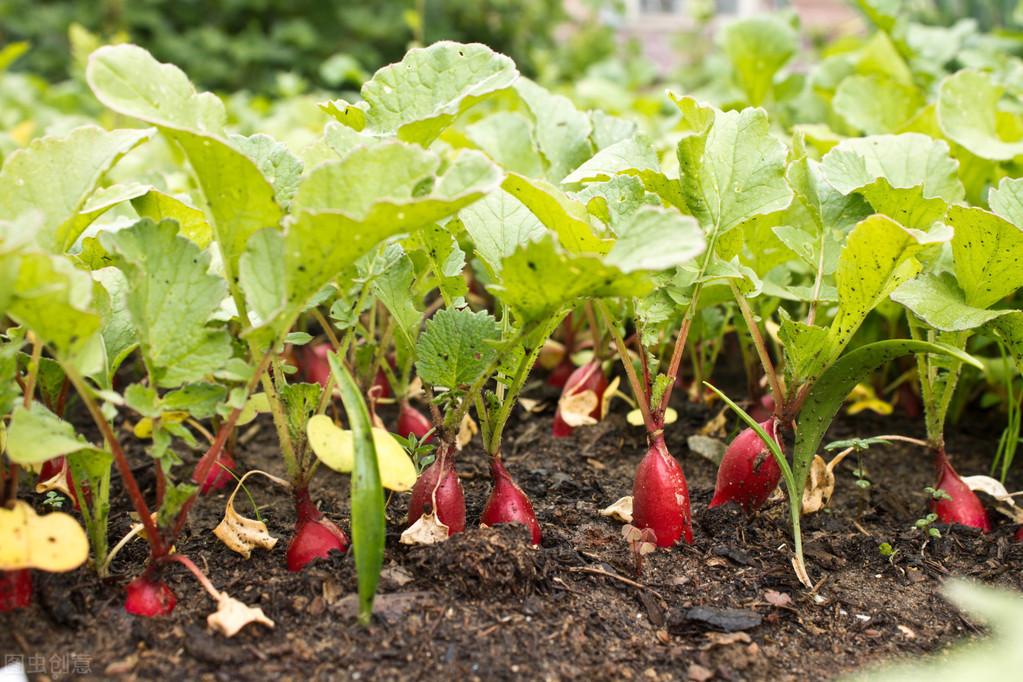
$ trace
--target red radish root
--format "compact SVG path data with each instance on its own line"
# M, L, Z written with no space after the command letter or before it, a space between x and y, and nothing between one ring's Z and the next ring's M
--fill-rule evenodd
M576 369L570 359L565 358L551 371L546 380L546 384L559 388L564 388L569 378Z
M27 607L32 601L32 575L30 569L17 569L19 570L0 571L0 613Z
M309 345L299 348L296 356L303 378L310 383L318 383L325 388L328 383L330 372L327 356L331 349L330 343L321 343L314 345Z
M708 507L712 508L734 501L748 514L761 507L778 485L781 477L781 471L769 448L752 428L747 428L739 433L726 450L718 469L715 493ZM766 433L780 445L777 435L778 421L772 417L759 424Z
M954 523L979 529L987 534L991 529L989 518L980 500L955 471L943 449L935 451L935 462L939 479L934 487L944 491L952 499L931 500L931 509L942 523Z
M465 531L466 513L463 489L454 467L453 458L447 445L441 444L435 461L421 473L413 488L408 511L408 524L414 524L424 513L435 512L438 521L448 527L448 536Z
M143 575L130 582L126 587L126 593L125 608L128 613L145 617L156 617L170 614L175 607L177 601L173 592L166 583L160 580L154 580L147 575Z
M433 428L430 420L417 409L406 401L403 401L400 406L397 422L397 435L407 438L410 434L415 435L417 439L421 440ZM432 440L432 434L426 441Z
M297 518L296 531L287 549L287 565L289 571L297 572L316 559L325 558L333 551L344 553L348 547L348 538L335 524L321 514L309 496L308 489L299 489L294 494Z
M670 547L682 540L691 544L693 537L691 523L690 501L686 479L680 464L667 450L662 433L651 438L649 449L637 468L633 491L633 525L640 529L650 529L655 534L657 546Z
M563 409L569 401L586 392L592 392L596 399L593 407L586 416L595 421L600 421L603 417L603 411L602 407L604 394L609 384L599 361L591 361L574 370L566 381L552 425L552 435L557 438L568 437L573 433L574 428L563 416Z
M236 463L230 455L224 450L220 455L218 459L210 469L205 479L202 483L200 492L204 495L212 491L221 490L233 482L234 478L228 469L233 470L236 468ZM198 470L193 475L193 482L199 485L198 474Z
M774 415L776 408L775 400L771 394L767 394L762 396L750 412L751 417L759 423L764 422Z
M482 514L481 523L489 527L506 523L518 523L527 527L531 532L533 545L540 545L542 538L540 527L529 499L511 477L504 466L500 457L492 457L490 466L494 487Z

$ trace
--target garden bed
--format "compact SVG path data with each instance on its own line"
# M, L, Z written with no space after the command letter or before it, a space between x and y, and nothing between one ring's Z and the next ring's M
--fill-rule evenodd
M981 630L941 598L938 587L951 574L1023 589L1023 545L1011 543L1013 527L1001 522L988 537L958 526L926 544L912 525L926 508L925 486L934 484L929 457L908 445L875 448L842 464L831 511L804 518L807 560L816 592L801 588L790 567L788 516L780 497L750 523L732 506L708 511L716 467L686 448L686 439L713 414L690 406L667 432L669 447L681 460L691 483L695 544L648 555L642 576L636 578L618 523L598 515L598 510L629 492L635 464L643 450L642 430L627 426L621 413L564 441L551 439L549 413L514 423L506 441L508 468L533 501L545 534L542 548L527 548L528 534L520 528L470 529L441 546L411 548L397 544L408 496L397 495L390 501L387 552L372 628L356 626L355 573L351 555L318 562L301 573L288 573L283 558L294 511L285 493L254 480L251 485L272 533L282 540L272 552L257 550L248 562L226 548L209 532L219 522L226 493L204 500L191 517L191 533L181 545L221 588L264 610L277 624L273 631L254 625L230 641L205 629L213 603L184 570L173 569L167 578L181 600L171 617L149 620L127 615L120 586L146 557L141 541L120 554L113 568L124 575L103 586L85 569L66 575L37 574L37 602L30 611L0 616L0 651L32 657L77 654L97 678L131 674L144 679L168 675L181 679L347 678L352 679L750 679L827 678L887 659L931 652ZM973 414L950 436L950 450L963 474L984 472L1000 425ZM473 445L459 459L471 526L490 491L486 460ZM901 432L919 436L915 421L862 415L838 419L829 434L833 438ZM325 472L314 480L314 496L328 515L348 526L348 479ZM239 456L240 467L275 470L279 466L272 426L267 422ZM127 530L127 499L116 498L112 537ZM853 468L879 473L866 493L856 487ZM897 552L890 560L878 549L888 541Z

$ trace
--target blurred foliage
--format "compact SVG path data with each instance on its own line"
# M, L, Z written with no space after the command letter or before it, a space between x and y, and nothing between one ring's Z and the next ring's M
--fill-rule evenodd
M1009 29L1018 30L1023 27L1023 3L1018 0L911 0L909 7L911 17L924 23L948 26L962 19L974 19L982 30Z
M158 59L180 65L198 84L211 89L279 92L279 74L287 71L315 86L357 85L378 67L399 60L410 46L446 39L483 43L514 58L522 71L542 79L572 77L615 52L613 31L595 22L586 22L563 41L557 30L573 20L565 13L563 0L361 0L357 2L325 2L321 0L39 0L0 0L0 44L26 40L32 47L15 68L55 81L66 79L73 50L68 35L70 26L79 25L105 42L133 41L148 48ZM583 5L591 17L610 1L590 0Z

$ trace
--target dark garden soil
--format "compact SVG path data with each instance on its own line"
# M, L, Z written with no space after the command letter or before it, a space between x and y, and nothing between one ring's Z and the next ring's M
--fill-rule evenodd
M190 533L178 548L207 570L214 583L246 603L261 607L277 627L249 626L231 641L209 631L204 620L215 604L179 565L167 572L180 601L171 617L157 620L136 619L123 611L122 583L138 571L146 549L139 540L113 563L118 577L103 585L86 568L66 575L36 575L36 603L28 611L0 616L0 653L50 657L75 653L86 657L93 678L183 679L365 679L487 680L524 679L774 680L828 678L897 656L916 657L982 631L943 600L938 589L949 576L966 576L1023 590L1023 544L1011 543L1013 528L1000 517L988 537L964 528L942 529L942 539L925 544L913 521L926 514L926 486L935 483L928 456L912 447L880 447L842 464L831 511L804 519L808 568L817 585L813 593L798 585L790 565L786 505L779 499L749 522L734 508L707 510L716 471L714 465L686 448L686 439L714 413L698 407L682 407L682 418L667 430L668 445L686 469L693 503L695 543L648 556L642 576L636 577L619 523L598 515L598 510L631 491L632 472L644 448L642 429L626 426L620 405L604 424L578 431L573 439L551 440L549 412L513 423L506 438L506 466L532 499L544 533L542 548L527 547L528 533L517 527L472 529L440 546L410 548L398 544L407 496L396 495L390 502L386 560L374 622L368 630L355 624L355 577L352 556L336 556L295 575L286 571L284 556L294 513L287 494L255 479L251 487L273 534L282 540L273 551L256 550L249 561L229 551L210 532L220 520L227 492L203 501L192 515ZM950 434L949 450L962 474L985 473L1001 424L999 415L968 415ZM830 438L896 433L920 436L921 420L861 415L838 419ZM480 513L489 490L488 469L479 448L470 446L458 460L471 521ZM323 470L314 482L314 497L331 518L348 525L348 479ZM241 467L280 471L270 424L263 424L258 436L236 454ZM111 536L117 538L128 529L123 495L116 501ZM874 482L867 491L855 486L857 466ZM878 550L883 541L898 550L890 560ZM241 494L239 512L252 514Z

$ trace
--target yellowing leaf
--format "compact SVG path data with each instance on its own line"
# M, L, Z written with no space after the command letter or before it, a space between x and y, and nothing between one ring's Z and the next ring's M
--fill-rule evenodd
M858 384L850 393L847 399L853 403L847 408L847 414L854 415L866 410L870 410L881 415L890 415L893 410L893 406L889 403L878 398L873 388L864 384Z
M644 426L641 410L635 409L629 412L626 417L628 424L635 426ZM673 423L677 420L678 416L677 411L670 407L665 410L664 421L665 425Z
M258 470L254 470L246 473L238 483L228 500L226 504L224 517L213 532L228 548L240 554L246 559L250 557L252 549L260 546L270 551L276 544L278 539L270 535L266 524L259 520L244 517L237 513L234 506L234 499L246 479L251 475L260 474L288 488L287 482Z
M596 424L597 420L590 415L598 406L598 399L595 391L590 390L578 391L580 392L565 393L559 401L560 416L570 427L576 427Z
M23 501L17 501L12 509L0 509L0 570L15 570L31 568L52 572L67 572L83 564L88 557L88 542L85 533L74 518L67 514L59 512L38 516L32 507Z
M250 623L260 623L272 628L276 624L264 614L261 608L247 606L242 602L230 596L225 592L221 592L218 598L218 608L216 612L208 616L207 623L210 628L219 632L227 637L232 637L236 634L246 625Z
M307 425L307 432L310 446L320 461L330 468L343 473L350 473L354 465L354 443L352 431L338 428L327 415L316 415L310 419ZM414 464L403 448L389 432L380 428L372 428L373 435L383 487L400 492L410 490L416 480L417 476Z

